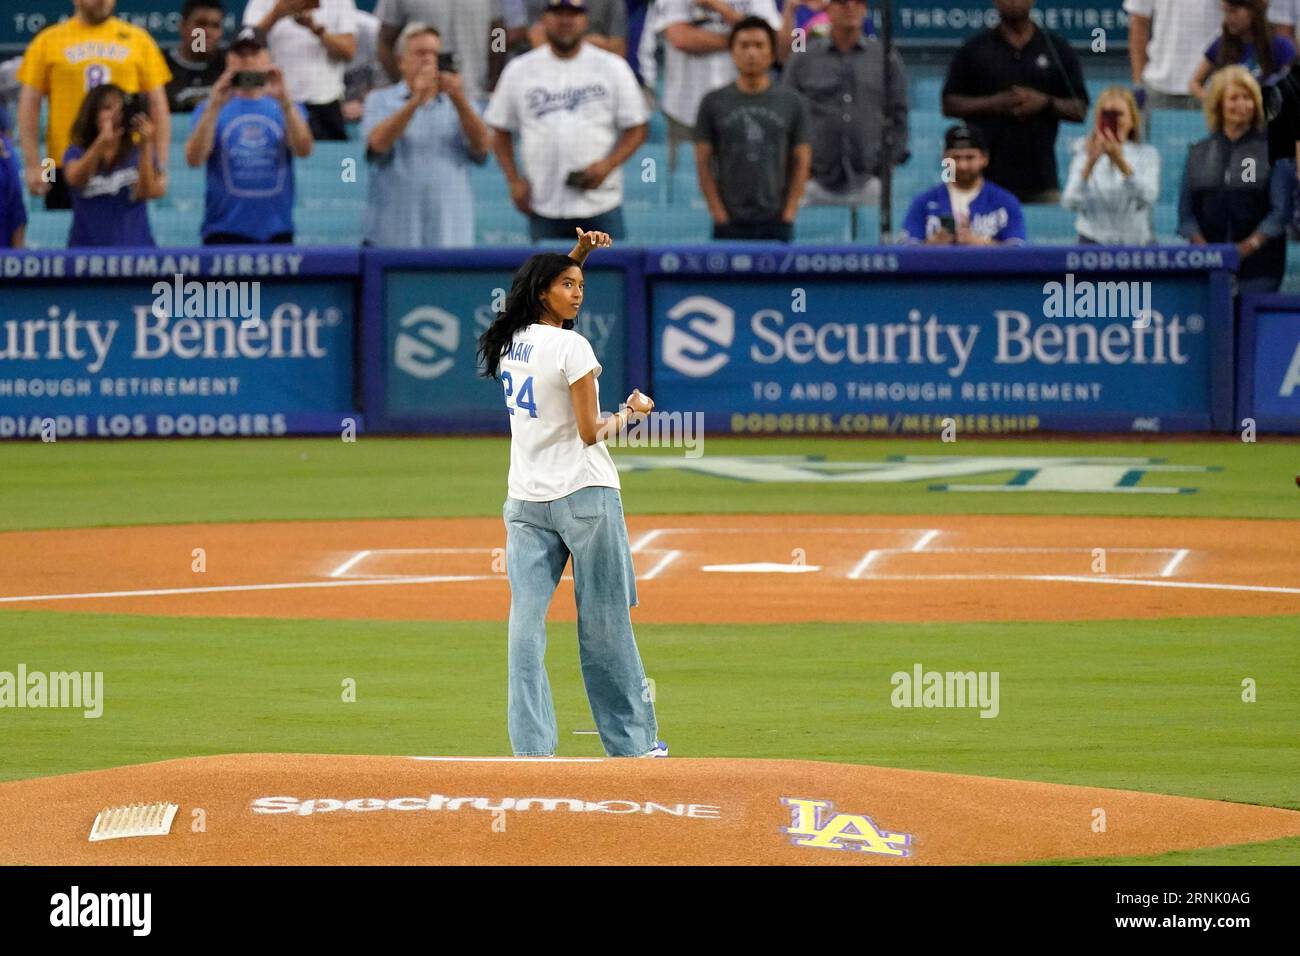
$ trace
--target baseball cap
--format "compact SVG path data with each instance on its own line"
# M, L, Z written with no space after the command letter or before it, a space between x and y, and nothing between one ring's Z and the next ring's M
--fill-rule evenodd
M570 10L582 13L587 13L587 8L585 0L548 0L546 7L547 11Z
M263 49L267 47L265 35L258 29L252 25L241 28L228 48L234 50L240 47L251 47L255 49Z
M986 139L978 128L964 124L959 124L948 129L945 135L945 151L965 149L976 149L984 152L988 151Z

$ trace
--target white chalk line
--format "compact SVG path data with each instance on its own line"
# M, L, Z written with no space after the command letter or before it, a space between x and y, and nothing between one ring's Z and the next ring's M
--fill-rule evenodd
M345 576L351 569L356 564L368 557L372 552L368 550L363 550L355 553L346 561L336 569L330 573L329 577L334 578L339 578Z
M930 529L925 532L911 548L912 552L920 552L925 550L931 541L941 533L940 529Z
M655 579L661 571L676 559L681 556L682 552L678 550L670 550L665 553L653 567L643 575L637 577L637 581L651 580Z
M388 586L501 580L502 575L465 575L385 576L348 574L352 567L375 554L436 554L493 553L491 548L424 548L416 549L369 549L356 552L330 573L330 580L322 581L213 586L33 595L0 596L0 604L11 603L122 598L367 586ZM1170 578L1191 552L1185 548L1106 548L1113 553L1173 553L1160 572L1160 580L1143 578L1137 573L1084 576L1076 575L926 574L912 575L872 575L868 580L914 581L947 580L1034 581L1064 583L1112 584L1261 593L1300 594L1300 588L1162 580ZM1094 549L1058 547L949 548L927 548L943 529L838 529L802 529L819 533L867 534L908 532L920 535L910 548L870 549L848 574L850 580L863 580L862 575L881 554L918 553L1089 553ZM665 533L717 533L790 532L791 528L742 529L738 528L655 528L645 533L631 546L632 553L658 553L662 556L640 580L652 580L683 554L683 550L647 549L647 545ZM413 758L418 759L471 759L467 758Z
M123 598L213 593L263 591L370 586L393 586L415 584L469 582L473 581L498 580L499 576L442 575L417 578L404 578L373 580L339 580L177 588L142 589L138 590L38 595L10 596L0 597L0 603L111 598Z
M1300 595L1300 588L1273 586L1226 584L1210 582L1188 582L1115 575L1079 576L1073 575L1009 575L931 574L927 575L876 575L864 580L875 581L924 581L957 580L1019 581L1126 585L1165 588L1193 589L1290 594Z
M350 580L241 585L64 594L9 596L0 597L0 603L38 602L66 600L122 598L212 593L371 586L395 586L417 584L500 580L499 576L439 576L378 580ZM1300 588L1145 579L1112 575L1107 576L1037 575L932 575L873 575L869 580L929 581L938 580L1010 580L1099 584L1122 584L1139 586L1291 594L1300 595Z
M629 547L632 553L639 553L642 549L647 547L655 538L669 529L656 528L646 532L634 543Z
M1178 566L1187 556L1190 553L1188 549L1179 549L1162 570L1160 574L1161 578L1166 578L1171 577Z
M370 557L380 555L423 554L492 554L495 549L487 548L410 548L406 549L369 549L356 552L340 566L329 573L329 578L380 578L393 577L397 578L408 577L405 575L385 575L349 573L355 565Z
M872 550L867 552L864 556L853 568L848 574L848 578L852 580L857 580L860 576L870 565L881 552L880 550Z

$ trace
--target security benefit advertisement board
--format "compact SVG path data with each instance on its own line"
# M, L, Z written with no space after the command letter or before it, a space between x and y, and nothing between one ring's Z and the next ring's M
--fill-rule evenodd
M367 405L369 425L391 431L508 432L509 424L504 383L481 378L477 356L478 338L503 309L514 269L420 268L385 268L383 272L382 345L384 357L381 410ZM625 378L626 325L625 320L625 279L621 270L590 268L585 271L585 296L574 327L589 340L603 369L598 379L602 409L613 409L626 397Z
M1249 428L1252 423L1260 431L1300 433L1300 296L1267 295L1244 297L1241 310L1240 338L1241 346L1237 377L1238 395L1237 418L1241 429Z
M1210 283L1202 276L1007 275L982 277L910 276L828 279L815 276L660 279L652 287L655 398L660 407L704 412L707 429L731 433L952 434L1022 433L1056 429L1144 431L1201 430L1225 426L1232 409L1211 395L1215 361L1230 362L1230 356L1215 355L1212 327Z
M355 417L352 386L356 277L254 278L213 269L211 254L86 255L61 253L23 259L27 271L52 273L38 281L2 280L4 310L0 317L0 438L49 440L143 436L246 436L343 431ZM232 267L246 257L255 276L257 262L268 255L230 258ZM89 263L100 267L97 279L88 276ZM107 278L108 259L116 276Z

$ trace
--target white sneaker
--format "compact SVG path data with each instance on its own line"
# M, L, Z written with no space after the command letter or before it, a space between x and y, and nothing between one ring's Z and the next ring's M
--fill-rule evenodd
M669 757L668 745L663 740L657 740L654 747L646 753L639 755L641 757Z

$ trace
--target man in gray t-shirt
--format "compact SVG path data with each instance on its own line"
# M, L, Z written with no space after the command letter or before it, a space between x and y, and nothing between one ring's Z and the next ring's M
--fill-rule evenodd
M379 38L379 59L394 81L401 76L394 48L395 42L405 24L419 21L434 28L442 37L443 53L454 53L469 101L476 102L486 97L505 60L504 48L490 60L489 50L493 28L505 29L502 0L379 0L374 12L381 22Z
M801 97L789 88L773 85L770 73L776 50L775 33L769 23L755 16L738 21L730 36L730 51L738 71L737 81L705 95L694 126L697 175L714 224L713 239L792 241L794 222L812 164L806 107Z

